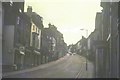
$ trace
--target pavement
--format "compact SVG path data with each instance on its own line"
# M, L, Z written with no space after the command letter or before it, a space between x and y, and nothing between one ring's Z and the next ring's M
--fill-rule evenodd
M80 56L76 54L74 55L67 55L62 58L59 59L59 60L51 62L46 64L40 65L40 66L29 69L18 71L7 73L3 74L3 77L6 78L94 78L94 68L93 64L89 61L88 62L88 70L86 70L86 60L85 58Z
M0 63L0 80L2 79L2 65Z

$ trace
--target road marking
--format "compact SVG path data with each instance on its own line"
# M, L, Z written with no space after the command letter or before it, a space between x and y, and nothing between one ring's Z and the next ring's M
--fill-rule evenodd
M82 71L83 64L82 63L80 71L78 73L75 78L78 78L80 74Z

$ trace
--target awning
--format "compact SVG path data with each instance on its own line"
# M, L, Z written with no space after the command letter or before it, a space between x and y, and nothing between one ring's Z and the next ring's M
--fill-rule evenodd
M40 52L35 50L34 51L35 53L39 55L40 55Z
M20 54L24 55L26 54L22 51L20 51Z

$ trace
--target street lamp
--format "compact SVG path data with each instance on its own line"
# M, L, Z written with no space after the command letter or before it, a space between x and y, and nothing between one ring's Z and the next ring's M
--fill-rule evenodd
M88 30L86 29L80 29L81 31L85 30L86 32L86 39L88 36ZM86 58L86 70L88 70L88 64L87 57ZM88 46L86 47L87 51L87 55L88 57Z

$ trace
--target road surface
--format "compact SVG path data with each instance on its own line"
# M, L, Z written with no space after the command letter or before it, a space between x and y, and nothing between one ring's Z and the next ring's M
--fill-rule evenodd
M85 58L80 56L76 54L77 55L67 55L64 57L56 61L41 65L37 67L31 69L25 70L14 72L4 74L3 77L8 78L92 78L94 77L93 68L94 68L92 63L88 61L88 69L86 72L86 60Z

